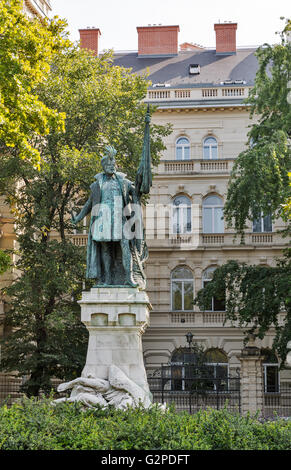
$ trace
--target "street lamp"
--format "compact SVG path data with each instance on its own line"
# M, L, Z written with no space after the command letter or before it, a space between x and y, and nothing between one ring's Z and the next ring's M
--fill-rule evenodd
M191 348L192 340L193 342L193 337L194 335L190 332L189 332L185 335L186 337L186 339L189 346L189 348Z

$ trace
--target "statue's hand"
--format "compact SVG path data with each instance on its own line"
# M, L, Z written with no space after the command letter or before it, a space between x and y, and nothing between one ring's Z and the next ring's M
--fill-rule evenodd
M71 222L74 226L75 225L78 223L77 217L74 216L73 212L71 212Z

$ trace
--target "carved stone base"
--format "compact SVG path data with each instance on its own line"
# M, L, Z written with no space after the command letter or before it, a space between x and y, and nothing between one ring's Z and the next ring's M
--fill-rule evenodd
M87 292L83 292L81 301L79 301L81 308L81 320L86 326L89 332L89 337L86 364L79 379L59 386L58 391L73 389L69 401L80 401L89 406L94 406L94 403L104 406L112 404L118 408L123 408L129 405L135 406L141 402L146 408L152 403L143 359L142 342L141 337L149 323L149 313L151 306L146 292L137 288L125 287L96 287Z

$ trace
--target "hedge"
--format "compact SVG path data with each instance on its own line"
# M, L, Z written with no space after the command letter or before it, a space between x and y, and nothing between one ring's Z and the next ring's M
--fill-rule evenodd
M9 407L3 405L0 409L0 450L7 450L172 450L289 450L291 446L291 421L282 419L262 423L256 416L244 416L230 412L226 409L221 410L207 409L190 416L187 412L177 412L172 408L164 413L155 406L148 411L141 408L122 411L111 409L91 409L84 411L79 404L67 403L52 405L50 400L26 399Z

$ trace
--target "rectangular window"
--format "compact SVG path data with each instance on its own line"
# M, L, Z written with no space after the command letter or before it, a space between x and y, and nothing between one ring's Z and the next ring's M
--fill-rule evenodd
M182 281L176 280L172 282L172 310L183 311L193 311L193 281Z
M184 158L185 160L189 160L190 158L190 147L184 147Z
M203 232L206 233L212 233L212 209L210 208L204 208L203 213Z
M223 207L204 207L203 210L203 232L206 233L224 233Z
M264 217L262 213L261 215L258 219L254 219L253 222L253 232L255 233L268 232L272 232L272 218L270 214L269 214L265 216Z
M225 296L222 296L222 297L218 299L217 297L213 297L213 310L216 311L225 311Z
M208 363L206 364L207 374L208 374L207 379L206 388L210 391L212 390L217 392L228 391L228 364L223 364L219 363L215 364Z
M182 282L176 281L174 282L172 282L172 306L173 310L182 310Z
M278 365L276 364L264 364L264 383L265 393L279 393L279 376Z
M184 282L184 310L193 310L193 282Z
M182 160L182 147L178 147L177 145L176 150L176 159L178 160Z
M208 311L213 311L213 300L212 298L208 305L207 304L205 310ZM207 287L206 286L210 281L211 283L210 279L209 281L203 281L203 287Z
M224 231L223 212L223 208L219 207L215 207L217 208L214 208L214 222L213 233L223 233Z
M263 231L266 232L272 232L272 220L271 215L268 215L263 218Z
M213 296L210 303L209 301L209 305L206 306L205 311L225 311L225 294L223 293L220 298L214 297ZM204 280L203 283L203 287L207 287L206 286L210 281Z
M177 207L173 207L172 210L172 224L173 234L182 234L191 233L192 228L191 217L191 207L187 206L179 206Z
M177 207L173 207L172 210L173 211L172 214L173 214L172 217L173 222L172 224L173 230L173 234L179 234L179 209Z
M210 159L210 147L208 146L204 146L204 148L203 155L204 159Z
M171 379L172 377L171 384L171 389L174 390L181 391L179 390L184 390L184 380L182 380L184 377L184 369L182 366L178 365L173 365L171 368Z
M211 159L217 159L218 157L218 151L217 146L212 146L211 151Z

